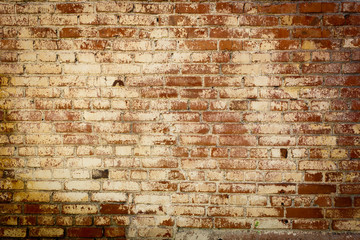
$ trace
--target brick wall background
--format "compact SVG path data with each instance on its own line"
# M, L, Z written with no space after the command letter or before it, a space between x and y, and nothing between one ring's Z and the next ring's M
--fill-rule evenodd
M360 1L354 1L82 1L24 1L8 0L0 2L0 71L1 75L0 124L0 167L0 238L5 239L14 237L33 239L45 237L55 238L136 239L186 239L180 232L202 229L205 234L218 229L248 229L259 238L267 230L301 233L338 233L360 231L360 99L360 38Z

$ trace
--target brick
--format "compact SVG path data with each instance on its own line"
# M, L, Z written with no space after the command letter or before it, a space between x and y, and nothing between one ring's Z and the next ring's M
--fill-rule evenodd
M296 229L306 229L321 230L325 230L329 228L329 222L325 220L315 220L299 219L295 219L293 223L293 228Z
M315 184L314 184L303 184L299 185L298 193L301 194L328 194L335 193L336 191L336 186L334 185Z
M255 193L256 188L255 184L237 184L225 183L221 183L219 186L219 192L224 193Z
M1 228L0 229L0 236L3 237L10 237L25 238L26 236L26 228L7 228L3 227Z
M217 42L213 40L184 40L186 41L181 41L179 44L179 48L182 50L203 50L217 50Z
M209 4L205 4L199 3L201 4L193 3L180 3L175 5L175 13L181 13L196 14L200 14L209 13L210 9L210 8Z
M95 228L85 227L81 228L73 227L67 229L67 236L72 237L85 237L92 238L90 237L96 238L101 237L103 236L103 232L102 228Z
M318 208L287 208L286 211L286 217L291 218L323 218L324 216L322 209Z
M257 144L257 140L256 137L252 136L229 136L223 135L225 136L220 136L219 139L220 145L240 146L253 146Z
M247 208L247 216L250 217L283 217L284 215L284 210L280 208Z
M63 237L64 235L64 229L60 228L51 227L44 228L46 227L39 227L35 228L30 228L29 235L29 236L34 237Z
M338 5L335 3L326 3L321 2L317 3L304 3L300 4L300 12L303 13L311 13L332 12L336 12L338 8Z
M211 228L213 225L212 220L211 218L207 218L189 217L180 217L179 219L178 217L177 226L180 227L188 227L205 228Z
M265 194L263 193L270 194L278 194L291 193L295 193L295 185L291 184L259 184L258 189L258 193L260 193Z
M97 202L125 202L127 198L126 194L122 193L93 193L91 197L91 200Z
M94 205L63 205L62 208L62 213L67 214L96 214L98 211L96 206Z
M24 213L29 214L58 214L59 212L58 206L56 205L50 205L46 204L38 205L32 204L28 204L24 206Z

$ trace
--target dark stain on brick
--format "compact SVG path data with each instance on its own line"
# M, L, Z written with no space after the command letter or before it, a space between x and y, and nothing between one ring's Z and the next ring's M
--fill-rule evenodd
M112 86L117 86L115 85L124 86L124 82L120 80L116 80L114 81Z
M15 178L15 171L13 170L4 170L3 173L3 178Z
M92 172L92 178L94 179L107 178L109 177L109 173L108 169L102 170L98 170L94 169Z
M287 149L280 149L281 157L283 158L287 158L288 154L288 153Z

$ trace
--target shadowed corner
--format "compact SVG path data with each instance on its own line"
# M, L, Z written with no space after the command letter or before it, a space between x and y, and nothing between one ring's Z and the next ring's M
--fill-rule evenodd
M6 204L13 201L14 190L24 190L24 182L20 180L16 180L16 168L24 167L23 161L16 157L18 154L18 147L13 145L20 140L14 135L16 126L14 122L8 121L7 116L11 106L8 102L11 97L13 90L10 83L11 77L4 74L0 74L0 146L1 144L0 151L0 203L1 209L0 213L10 214L21 213L21 205L10 205ZM7 219L6 223L0 223L5 225L9 222L16 221L17 217L9 216Z

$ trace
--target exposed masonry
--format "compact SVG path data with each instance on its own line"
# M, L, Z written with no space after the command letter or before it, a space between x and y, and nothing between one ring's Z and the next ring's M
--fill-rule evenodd
M249 239L299 239L356 239L360 228L360 87L360 1L202 1L198 2L182 1L30 1L2 0L0 4L0 71L1 77L0 134L0 235L0 239L27 238L77 239L84 237L99 239L233 239L239 236Z

